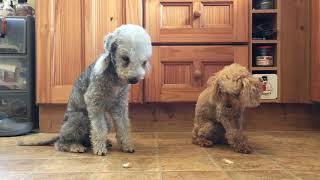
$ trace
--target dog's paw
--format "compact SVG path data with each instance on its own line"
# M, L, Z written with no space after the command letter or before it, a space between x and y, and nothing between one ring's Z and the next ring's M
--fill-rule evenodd
M104 156L107 154L107 149L105 148L102 148L98 149L93 149L93 152L95 155Z
M123 152L132 153L136 152L135 151L133 146L123 146L122 149Z
M212 141L205 138L203 138L197 137L199 138L194 138L192 139L192 143L198 145L202 147L212 147L214 144Z
M235 144L234 149L236 152L245 154L249 154L253 152L252 148L247 144L239 143L237 144Z
M107 139L106 142L106 146L107 148L111 148L112 146L112 141L109 139Z
M87 148L80 144L71 144L70 147L70 152L79 153L83 153L87 151Z

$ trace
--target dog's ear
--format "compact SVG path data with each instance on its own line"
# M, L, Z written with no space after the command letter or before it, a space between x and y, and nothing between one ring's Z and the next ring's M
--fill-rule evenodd
M242 83L243 87L240 96L241 100L244 104L245 107L255 107L259 105L260 96L262 91L262 85L259 79L255 78L251 76L247 76L247 77L242 78Z
M115 37L113 33L111 33L107 34L104 38L103 45L105 52L109 53L110 52L112 43L115 41Z
M110 58L108 57L109 55L110 54L106 52L102 54L101 54L97 60L96 60L93 70L96 75L102 74L107 68L109 64Z
M208 79L207 83L209 90L210 88L211 93L210 98L209 100L212 105L214 102L215 101L219 101L220 97L221 97L221 93L219 81L217 77L217 74L213 76Z

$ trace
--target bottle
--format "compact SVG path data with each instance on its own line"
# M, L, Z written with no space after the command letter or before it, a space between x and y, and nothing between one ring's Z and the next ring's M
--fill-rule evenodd
M11 7L12 1L8 2L7 0L4 4L3 2L3 6L4 7L0 8L0 16L4 17L9 16L14 16L15 14L15 9Z
M18 4L16 6L16 16L29 16L27 15L33 16L34 14L34 10L27 2L27 0L18 0Z

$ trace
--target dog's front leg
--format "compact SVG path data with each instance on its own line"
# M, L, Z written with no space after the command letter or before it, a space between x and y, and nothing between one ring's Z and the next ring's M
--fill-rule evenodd
M93 151L94 154L102 156L106 155L107 151L106 144L106 138L108 131L107 124L105 119L104 112L105 111L90 111L88 112L91 125L91 137L90 135Z
M246 137L247 136L244 136L241 129L238 125L237 122L241 120L237 119L236 120L233 116L232 118L223 115L219 117L219 118L220 123L222 124L226 131L226 135L225 135L228 142L233 148L236 152L242 153L246 153L247 154L252 152L252 150L250 146L248 145L248 141Z
M87 92L84 97L85 97L85 101L87 106L87 109L91 127L90 134L90 138L94 154L99 155L101 156L106 155L107 151L106 145L106 141L108 130L103 104L101 98L102 96L98 93L93 93L98 91L91 87L94 87L92 86L90 87L89 87Z
M112 108L110 112L112 117L114 121L116 132L116 138L118 143L121 147L124 152L134 153L134 147L132 141L130 129L130 121L128 115L128 101L126 100L122 100L114 106Z

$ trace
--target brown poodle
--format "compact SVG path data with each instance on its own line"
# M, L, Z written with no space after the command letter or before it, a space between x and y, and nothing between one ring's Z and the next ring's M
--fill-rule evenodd
M245 153L251 153L252 150L248 144L247 139L243 134L242 129L242 115L246 107L255 107L259 105L261 90L261 82L250 74L246 68L236 64L226 66L207 81L208 86L200 95L196 104L194 125L192 142L203 147L209 147L219 143L230 144L236 152Z

